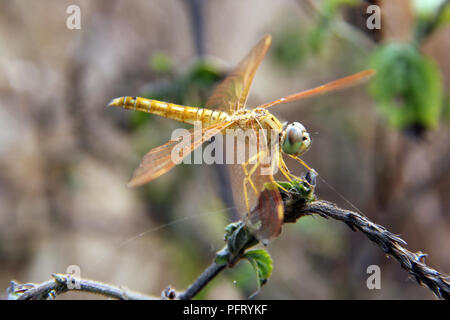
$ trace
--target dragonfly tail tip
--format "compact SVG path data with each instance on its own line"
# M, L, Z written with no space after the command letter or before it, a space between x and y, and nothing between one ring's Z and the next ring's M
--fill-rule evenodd
M107 107L118 106L117 101L118 103L118 99L116 98L114 99L112 99L107 105Z
M132 188L142 185L133 180L132 180L128 182L127 185L128 188Z

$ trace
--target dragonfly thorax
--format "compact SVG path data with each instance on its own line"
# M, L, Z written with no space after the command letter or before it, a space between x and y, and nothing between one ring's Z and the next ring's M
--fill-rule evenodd
M243 129L258 129L275 130L280 133L283 127L280 121L274 116L265 108L255 108L253 109L241 109L236 111L231 117L231 121L235 122L237 125Z

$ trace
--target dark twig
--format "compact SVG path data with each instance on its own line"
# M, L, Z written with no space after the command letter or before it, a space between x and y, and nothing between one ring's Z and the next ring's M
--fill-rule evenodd
M34 284L20 285L12 281L10 286L7 290L9 297L14 296L18 296L18 300L37 300L53 298L57 295L70 291L82 291L102 295L111 298L123 300L153 300L158 298L148 296L121 288L95 281L78 278L68 274L53 274L53 279L40 284Z
M197 55L201 58L205 54L204 35L204 16L203 12L204 6L204 0L186 0L185 2L188 8L190 15L193 35L194 39L195 47Z
M177 294L177 298L181 300L187 300L191 299L199 292L215 277L223 270L226 268L227 264L218 264L214 262L196 279L196 281L189 286L184 292Z

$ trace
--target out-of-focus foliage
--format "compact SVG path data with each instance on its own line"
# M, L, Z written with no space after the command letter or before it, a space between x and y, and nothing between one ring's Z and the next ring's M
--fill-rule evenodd
M313 53L318 53L322 50L323 45L330 35L333 20L337 17L337 15L342 7L347 6L354 6L360 4L362 0L327 0L322 3L321 9L320 7L319 12L319 18L316 25L310 30L308 37L308 43Z
M415 38L414 40L420 44L421 41L428 36L435 30L444 26L450 22L450 1L446 0L441 0L439 1L415 1L416 31Z
M150 58L150 64L151 68L155 73L166 74L172 72L173 68L172 62L169 56L168 57L165 53L160 52L153 54Z
M308 54L308 43L306 40L306 36L299 26L286 26L283 31L279 33L279 36L274 39L273 47L274 47L272 55L274 61L282 67L288 72L300 66Z
M173 71L169 67L165 69L167 74L173 78L170 84L164 88L158 87L144 94L149 98L162 99L185 105L202 105L205 101L214 86L223 76L216 66L206 61L201 60L201 61L196 62L183 74L179 75L175 75ZM152 68L161 68L166 66L170 66L170 60L158 58L160 64L156 65L152 63Z
M450 23L450 6L447 6L444 10L444 11L439 18L438 25L439 27L446 25L448 23Z
M391 125L403 129L408 127L417 125L426 128L434 128L438 124L442 103L442 85L440 72L433 61L419 52L416 47L408 44L400 44L394 43L379 47L373 55L371 59L371 67L377 70L377 74L370 84L370 90L374 98L377 102L378 109L387 119Z
M430 18L435 14L441 4L442 5L446 0L413 0L414 10L416 14L416 17L429 19ZM444 10L448 11L448 7Z
M274 37L273 51L272 55L275 62L289 72L300 66L308 57L321 53L328 40L331 35L331 31L333 23L341 9L345 6L356 6L362 2L359 0L328 0L322 2L321 6L317 15L316 20L311 26L305 27L297 23L290 23L282 24L276 37Z
M377 106L381 114L386 117L389 124L399 129L406 129L415 128L421 130L436 128L438 123L442 105L442 81L440 72L433 60L422 54L414 41L419 41L422 36L443 25L450 20L450 6L446 5L442 11L438 12L438 8L444 5L444 1L435 1L425 3L417 1L415 10L417 18L416 23L416 38L409 44L391 43L377 46L370 60L370 67L377 70L377 75L370 86L370 90L377 102ZM359 0L328 0L321 3L315 23L306 29L294 24L283 27L275 41L273 58L282 68L290 72L301 66L309 56L319 54L322 50L332 32L333 21L344 6L349 7L361 4Z
M335 16L339 9L344 6L354 6L359 4L363 1L359 0L327 0L323 2L322 11L321 11L324 16L326 16L330 17Z
M450 124L450 93L446 98L444 102L444 106L443 115L444 120L448 123L446 124Z

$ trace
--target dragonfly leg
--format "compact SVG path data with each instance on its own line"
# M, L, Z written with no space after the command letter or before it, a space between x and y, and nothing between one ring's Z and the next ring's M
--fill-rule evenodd
M291 174L284 161L284 160L280 154L279 156L278 167L279 169L282 173L288 180L290 182L292 181L291 176L293 176L295 180L296 177L295 176Z
M250 171L247 170L247 166L251 160L252 162L253 160L254 159L249 159L248 161L242 164L242 166L245 176L244 181L245 181L250 184L256 194L258 194L258 191L255 185L251 179L251 177L256 170L259 164L259 161L255 164L253 166L250 170Z
M298 157L293 155L289 155L289 156L297 161L305 167L309 171L314 170L308 166L303 160Z
M295 175L291 173L286 164L282 156L280 155L279 169L288 179L290 183L293 180L291 179L303 181L304 179Z
M279 156L277 163L278 167L281 171L284 176L289 180L287 181L292 181L289 176L289 170L287 170L287 168L284 164L284 162L280 154L278 154L278 158ZM285 188L273 178L273 175L271 175L271 180L273 185L286 192L288 192L289 191ZM286 169L285 171L282 167L283 164ZM281 162L280 160L281 158Z
M282 186L282 185L277 182L278 181L273 180L272 182L275 186L276 184L278 188L281 189L287 193L290 191L288 190Z
M243 184L244 196L247 210L248 214L250 214L250 210L249 201L248 197L247 184L251 184L250 185L257 196L258 192L257 189L250 177L254 172L255 166L250 170L250 174L247 169L246 164L242 164L243 172L244 170L245 177L243 180Z
M247 212L249 216L250 214L250 209L248 197L247 188L247 181L245 177L243 180L243 186L244 196Z
M313 169L308 166L303 160L298 157L293 155L289 155L290 157L294 159L300 163L306 168L309 170L307 171L313 172L317 174L317 172ZM312 184L305 179L301 178L300 180L301 180L307 183L309 186L314 187Z

